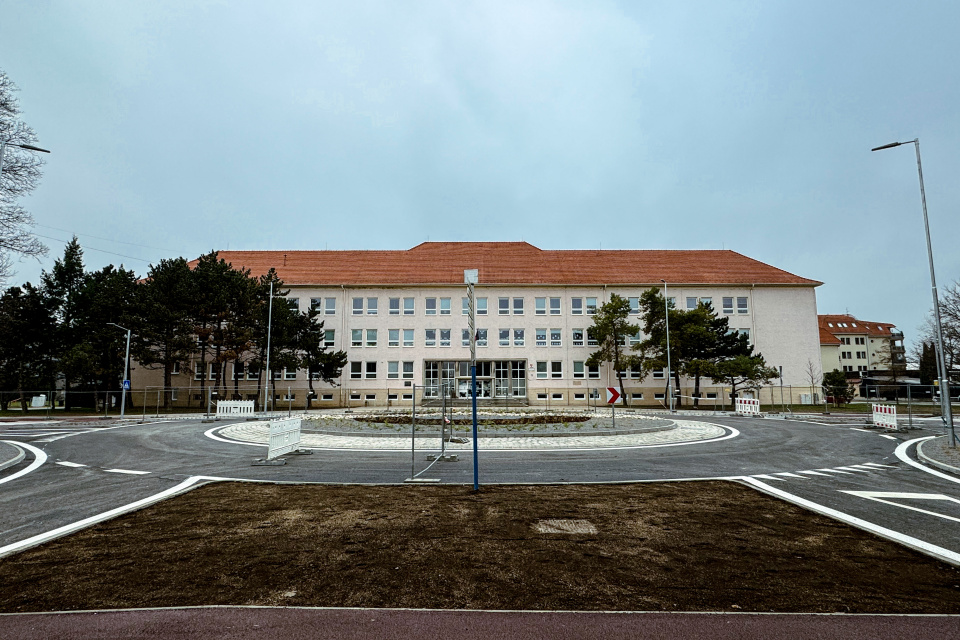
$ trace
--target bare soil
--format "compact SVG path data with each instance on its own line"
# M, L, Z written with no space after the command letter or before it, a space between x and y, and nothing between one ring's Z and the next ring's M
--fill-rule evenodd
M299 486L241 483L210 484L165 502L0 561L0 611L9 612L201 605L276 605L342 607L395 607L472 609L960 613L960 569L733 483L720 481L622 485L489 486L476 493L464 486Z

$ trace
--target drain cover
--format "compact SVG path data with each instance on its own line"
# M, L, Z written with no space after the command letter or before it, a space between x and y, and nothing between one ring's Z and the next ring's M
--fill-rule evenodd
M558 534L597 534L597 529L590 521L579 519L546 519L537 521L534 525L534 529L539 533Z

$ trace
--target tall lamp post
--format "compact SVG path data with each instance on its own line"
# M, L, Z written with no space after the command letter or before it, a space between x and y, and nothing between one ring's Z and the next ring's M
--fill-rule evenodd
M672 414L674 412L673 405L673 395L671 371L670 352L669 325L669 304L667 296L667 282L663 279L660 280L664 285L665 315L667 358L667 386L669 410Z
M45 153L49 153L51 151L31 145L25 144L19 144L8 142L0 142L0 172L2 172L4 154L7 146L16 147L27 150Z
M107 324L118 328L127 332L126 342L126 348L124 364L124 370L121 394L121 419L123 419L125 415L125 399L127 390L128 378L129 356L130 348L131 330L114 323L107 323Z
M941 405L942 415L950 433L950 446L954 447L956 443L950 398L949 379L949 373L946 366L941 318L930 235L920 152L919 139L915 137L913 141L896 142L873 148L872 151L882 150L899 146L905 144L914 144L915 148L918 170L923 216L930 273L935 321L937 335L939 384L941 392Z

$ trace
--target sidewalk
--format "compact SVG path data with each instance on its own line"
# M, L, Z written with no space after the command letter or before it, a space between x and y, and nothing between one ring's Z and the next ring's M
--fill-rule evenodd
M946 435L922 442L918 445L917 452L920 459L942 470L960 475L960 443L953 447L950 446L949 435Z
M24 459L25 455L22 449L19 447L0 441L0 470L16 465Z

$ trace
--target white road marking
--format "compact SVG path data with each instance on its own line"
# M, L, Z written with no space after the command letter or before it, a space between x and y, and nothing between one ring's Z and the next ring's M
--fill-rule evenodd
M869 465L863 464L857 464L853 465L850 465L850 467L859 468L864 468L868 470L878 470L873 467Z
M4 441L4 442L27 449L34 454L35 460L26 468L12 475L0 479L0 484L8 482L25 475L35 470L47 461L47 454L40 449L26 443L11 441Z
M751 477L767 479L768 480L784 481L786 480L769 475L761 474L757 474Z
M869 471L866 471L862 469L858 469L850 466L841 466L834 469L841 470L845 470L857 472L862 473L869 473Z
M808 509L895 541L938 558L954 565L960 565L960 554L950 550L875 524L797 496L769 485L750 477L737 478L761 490Z
M861 428L851 428L851 430L855 430L870 433L874 433L874 430L870 430Z
M806 470L804 471L800 471L797 473L805 474L822 476L831 477L829 474L822 473L817 471L810 470Z
M894 469L898 468L893 465L887 465L879 463L868 462L861 465L856 466L864 466L884 468Z
M847 471L841 471L837 469L818 469L818 471L820 471L832 473L836 473L848 475L852 475L852 473Z
M922 464L911 459L907 453L909 447L920 442L938 437L936 436L928 436L914 439L903 443L896 448L895 455L902 461L925 472L955 483L960 483L960 478L955 477L930 468Z
M805 479L803 476L788 472L778 472L773 475L791 477Z
M131 470L119 469L104 469L105 472L126 474L139 475L144 475L152 472L146 471Z
M931 500L948 501L960 504L960 500L952 497L941 494L911 493L887 492L851 491L841 491L841 492L872 500L886 504L934 516L953 521L960 522L960 518L947 515L940 513L898 503L883 498L900 499Z
M87 465L79 463L77 463L66 461L57 461L56 464L68 467L86 467Z
M882 437L893 440L897 440L898 439L894 436L885 434L878 434Z

